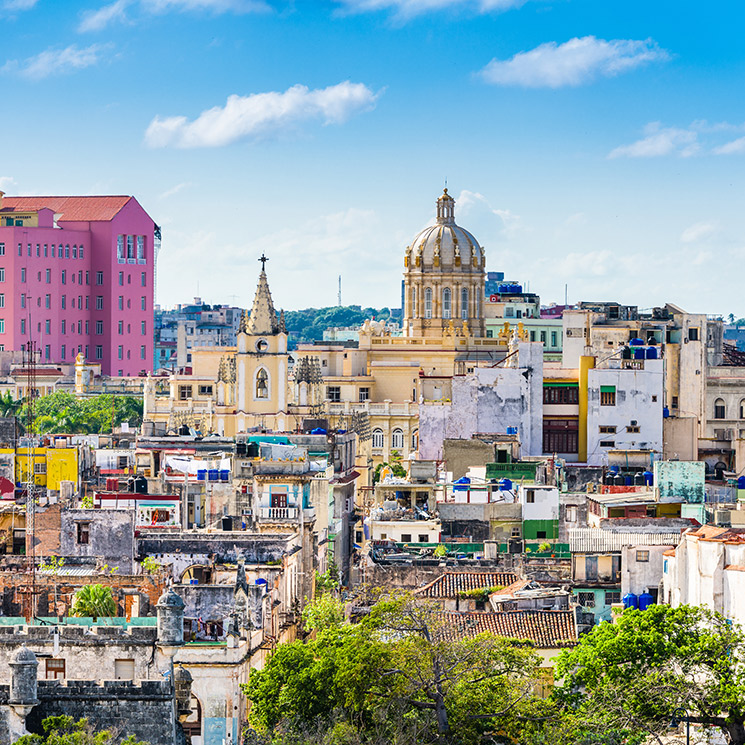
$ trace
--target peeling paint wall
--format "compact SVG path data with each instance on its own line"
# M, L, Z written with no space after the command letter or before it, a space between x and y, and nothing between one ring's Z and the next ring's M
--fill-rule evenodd
M705 499L705 463L697 461L692 462L684 461L661 461L654 464L654 483L658 491L660 502L676 502L703 503Z

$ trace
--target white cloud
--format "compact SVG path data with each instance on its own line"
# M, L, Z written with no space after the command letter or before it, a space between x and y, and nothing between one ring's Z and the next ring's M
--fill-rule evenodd
M120 22L126 19L125 10L131 3L131 0L116 0L115 2L104 6L94 11L86 11L82 14L82 18L77 30L82 33L99 31L102 30L114 22Z
M337 0L344 11L352 13L372 12L387 10L395 11L396 16L400 19L407 19L428 12L451 9L463 9L478 13L497 12L521 7L529 0Z
M376 94L363 84L346 81L323 89L311 90L302 85L296 85L283 92L270 92L244 96L230 95L224 107L217 107L204 111L192 122L184 116L155 117L146 130L145 141L151 147L172 147L187 148L224 146L242 139L265 137L308 120L320 120L325 124L336 124L344 122L353 115L373 108L380 93Z
M140 0L140 4L144 9L154 13L164 13L172 10L177 11L206 11L218 14L230 12L237 13L247 13L270 10L270 6L262 0Z
M2 3L2 7L4 10L15 11L23 11L32 9L37 4L38 0L6 0Z
M509 85L536 88L558 88L566 86L577 86L599 77L610 77L651 62L667 60L670 55L652 40L605 40L590 36L574 38L562 44L551 42L545 43L529 51L521 52L506 60L493 59L479 74L486 82L497 85Z
M705 222L698 222L686 228L681 234L680 239L683 243L697 243L710 238L717 232L718 227L715 223Z
M700 148L697 132L692 130L673 127L662 127L659 122L654 122L647 125L644 130L645 137L628 145L620 146L611 151L607 157L611 158L626 157L639 158L656 157L675 154L684 157L688 157L698 152Z
M462 190L456 199L456 219L459 224L464 226L477 237L480 243L495 238L500 241L511 240L526 230L521 217L508 209L495 208L484 195L468 190Z
M192 182L183 182L178 184L177 184L159 195L159 199L166 199L178 193L184 189L192 185Z
M84 48L78 48L75 44L62 49L49 49L23 61L13 60L7 61L0 71L7 73L16 73L24 77L37 80L51 76L63 74L93 66L100 61L102 52L109 46L95 44Z
M745 153L745 137L741 137L713 149L712 153L719 155L741 154Z

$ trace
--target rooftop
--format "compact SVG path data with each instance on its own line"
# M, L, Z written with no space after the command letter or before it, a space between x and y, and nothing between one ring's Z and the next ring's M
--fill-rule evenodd
M456 598L462 593L470 591L495 587L503 588L511 585L519 579L516 574L509 572L445 572L443 575L415 591L417 595L428 598Z
M5 196L2 201L3 208L34 211L45 208L51 209L56 213L61 215L60 220L67 221L108 221L114 218L133 196L37 196L15 197Z

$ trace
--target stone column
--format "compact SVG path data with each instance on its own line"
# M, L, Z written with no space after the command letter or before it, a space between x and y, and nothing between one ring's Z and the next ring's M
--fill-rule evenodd
M11 676L9 702L9 713L8 720L12 742L28 733L25 725L27 717L35 705L39 703L37 696L37 678L38 662L35 653L23 645L15 654L8 664L11 669Z

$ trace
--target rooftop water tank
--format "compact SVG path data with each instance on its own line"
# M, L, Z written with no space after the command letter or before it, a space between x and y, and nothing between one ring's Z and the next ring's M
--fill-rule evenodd
M219 477L219 470L217 469L209 469L208 472L208 480L211 481L218 481Z
M636 609L638 608L638 599L636 595L632 593L628 593L622 597L622 601L625 609L631 608Z
M197 472L197 477L198 481L205 481L207 478L207 469L199 469Z
M464 476L456 481L454 482L453 489L456 491L468 491L471 482L470 478Z
M327 434L327 430L323 428L315 428L313 429L312 429L310 434L316 435L320 434L323 435Z
M646 349L646 359L657 359L658 355L658 353L656 347L651 346Z
M220 480L224 482L228 482L230 478L230 473L231 473L229 469L221 469L220 472Z
M136 493L141 494L147 494L148 490L148 483L147 478L142 475L140 475L135 478L134 488Z
M640 346L644 346L644 342L642 339L638 338L632 338L629 342L629 346L636 347Z
M615 486L621 486L625 485L626 481L624 476L623 475L619 473L620 474L616 474L614 478L614 482L613 482Z
M646 591L639 595L638 602L638 606L639 610L645 610L650 607L654 603L654 599L651 594Z
M499 487L500 491L510 491L513 485L511 480L507 478L504 478L499 481Z
M643 473L642 472L638 472L634 474L634 485L637 486L641 486L645 485L645 478Z
M631 359L632 357L632 353L631 349L627 346L625 347L624 347L621 353L621 358L624 359Z
M247 444L246 453L247 457L251 458L255 458L259 457L260 452L260 448L258 443L254 442L251 442Z
M737 479L737 488L740 489L745 489L745 476L742 476Z
M653 484L654 479L653 474L651 471L645 471L643 474L646 486L652 486Z
M664 407L663 408L663 418L669 418L670 414L670 411L668 407L666 406Z
M645 348L641 347L638 347L634 349L634 359L641 359L641 360L645 359Z

